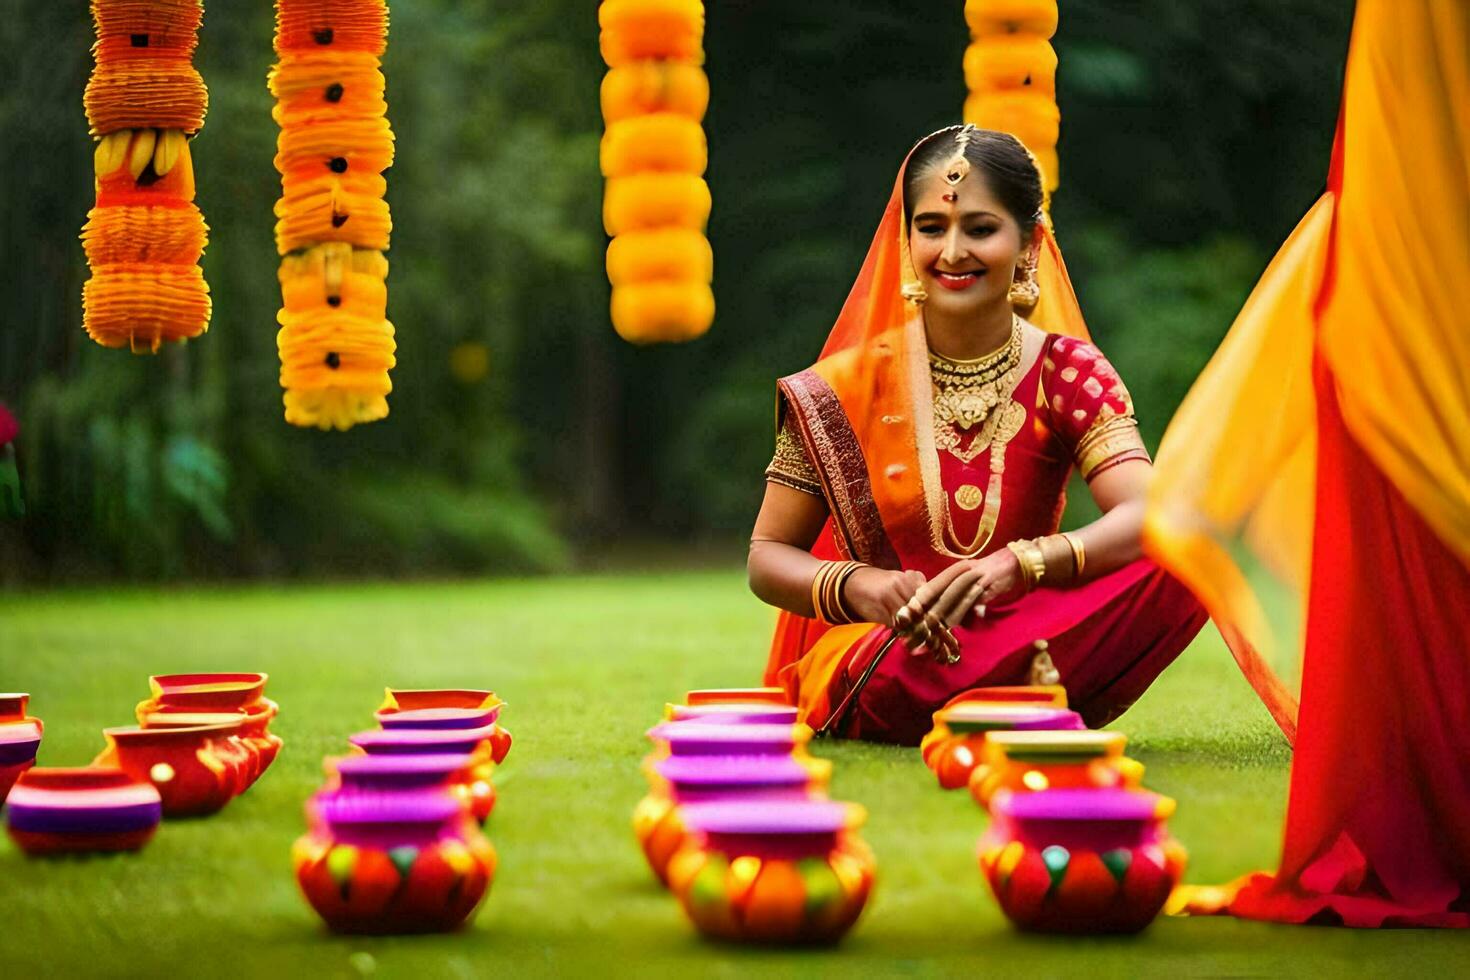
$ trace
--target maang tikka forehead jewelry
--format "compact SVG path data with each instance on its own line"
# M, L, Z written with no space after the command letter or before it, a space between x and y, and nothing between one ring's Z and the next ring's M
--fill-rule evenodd
M953 189L970 173L971 165L965 152L972 137L978 130L973 124L967 124L960 129L955 138L956 145L954 154L947 163L945 169L945 180Z

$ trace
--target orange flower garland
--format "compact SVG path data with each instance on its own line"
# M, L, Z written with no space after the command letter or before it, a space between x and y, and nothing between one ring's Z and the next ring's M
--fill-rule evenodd
M208 230L197 206L188 138L202 128L207 104L207 90L191 62L203 13L201 0L93 0L91 7L97 38L93 51L96 64L83 98L91 133L98 141L94 156L97 196L81 235L91 274L83 289L83 326L94 340L106 347L128 347L135 352L154 352L165 342L193 338L207 330L211 307L208 289L198 264L206 244Z
M712 203L704 177L708 151L701 123L709 102L708 78L702 68L704 19L703 0L603 0L599 9L602 54L609 68L600 92L606 129L601 148L601 167L605 177L604 222L612 241L607 254L607 271L612 284L611 317L619 336L634 343L675 342L697 338L709 328L714 316L713 255L704 233Z
M283 193L275 208L277 249L283 257L279 272L283 300L278 337L286 421L295 425L342 429L388 415L389 370L395 366L394 328L386 318L386 258L391 226L382 173L393 163L393 136L386 114L380 58L386 47L388 16L385 0L277 0L275 46L279 61L269 75L269 88L277 101L272 114L281 128L275 165L281 173Z
M965 15L973 40L964 57L964 71L969 94L964 107L964 120L980 127L1012 133L1034 154L1041 172L1049 210L1050 195L1059 185L1059 168L1057 152L1060 113L1055 100L1056 53L1049 42L1058 25L1058 0L965 0Z

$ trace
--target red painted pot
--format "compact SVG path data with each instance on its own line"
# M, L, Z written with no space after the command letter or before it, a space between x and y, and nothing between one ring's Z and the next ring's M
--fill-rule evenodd
M975 767L980 764L986 733L993 731L1022 730L1085 730L1081 716L1070 710L1035 704L962 702L934 713L934 728L921 739L920 750L925 764L934 771L942 789L954 789L966 786Z
M241 720L227 722L176 728L147 729L135 726L103 729L109 744L94 764L118 766L137 780L151 783L160 793L165 817L200 816L215 813L248 785L253 756L240 738Z

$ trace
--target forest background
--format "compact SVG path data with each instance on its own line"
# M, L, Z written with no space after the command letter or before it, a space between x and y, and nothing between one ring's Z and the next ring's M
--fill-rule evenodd
M593 0L414 0L395 4L385 71L398 152L387 190L394 217L388 307L400 344L389 419L342 434L293 429L283 422L275 342L278 293L271 207L279 193L266 73L273 60L269 2L208 2L196 62L211 90L207 125L192 146L200 206L212 231L203 264L215 306L204 338L148 358L97 348L81 330L80 294L86 271L77 234L92 203L92 149L81 108L93 33L82 1L11 0L20 7L0 22L0 288L0 398L16 414L27 516L0 524L0 584L122 579L475 574L560 570L618 560L620 554L737 560L761 495L773 437L774 379L812 362L856 273L905 150L918 136L958 120L964 92L960 58L968 41L960 0L857 0L820 6L777 0L712 0L706 36L717 321L705 339L679 347L631 348L609 326L598 165L600 60ZM1094 336L1129 383L1151 448L1277 246L1323 188L1352 10L1347 0L1064 0L1059 31L1062 187L1053 205L1057 231Z

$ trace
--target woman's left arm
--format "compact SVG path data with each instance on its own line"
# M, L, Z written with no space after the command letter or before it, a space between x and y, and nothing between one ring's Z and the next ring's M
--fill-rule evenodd
M1085 566L1082 573L1073 582L1087 581L1120 568L1141 557L1143 553L1141 540L1148 482L1151 474L1151 464L1145 459L1130 459L1121 462L1096 475L1089 485L1094 501L1103 513L1101 517L1081 528L1067 532L1082 543L1085 555Z

